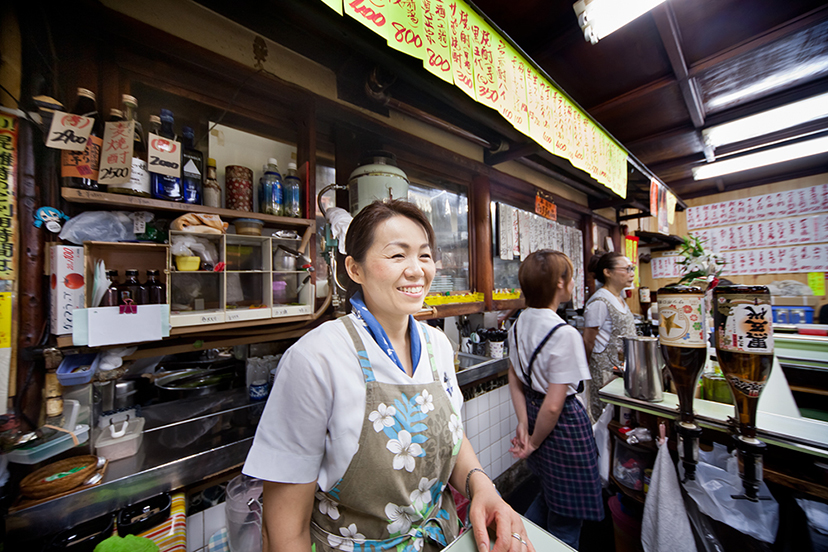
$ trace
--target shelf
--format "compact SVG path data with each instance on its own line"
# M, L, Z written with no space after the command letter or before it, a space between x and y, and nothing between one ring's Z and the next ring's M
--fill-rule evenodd
M218 215L224 219L250 218L260 220L269 225L297 228L315 227L315 221L310 219L301 219L219 208L166 201L127 195L100 192L63 187L61 191L61 196L71 203L89 204L130 209L161 210L182 213L202 213Z
M192 271L180 270L171 270L169 274L174 275L180 274L182 275L191 274L221 274L221 271L207 270L196 270Z

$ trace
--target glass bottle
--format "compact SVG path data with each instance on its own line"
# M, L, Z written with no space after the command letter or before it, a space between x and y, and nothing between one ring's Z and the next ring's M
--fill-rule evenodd
M207 163L206 175L203 187L203 204L210 207L221 208L221 189L217 180L216 161L212 158L208 158Z
M291 217L298 218L302 218L301 197L301 184L296 172L297 166L295 162L289 162L284 184L284 202L283 215Z
M161 121L160 117L157 115L149 115L149 127L148 134L153 134L160 135Z
M77 88L77 101L71 113L93 118L93 127L84 151L71 151L63 150L61 154L61 174L63 182L63 186L91 190L101 189L97 182L100 157L102 149L103 133L103 126L97 109L95 94L87 89L83 88Z
M180 175L180 164L181 158L179 155L179 176L175 177L155 173L151 173L151 180L152 196L157 199L180 202L184 198ZM173 127L174 125L174 118L173 114L170 110L162 109L160 118L161 122L161 126L158 135L169 140L174 140L175 138Z
M117 286L118 293L119 305L127 304L125 300L131 299L133 305L140 305L147 304L148 300L147 291L146 287L140 284L138 277L139 271L133 268L125 271L125 281Z
M182 180L184 196L184 202L190 204L196 204L200 205L202 202L202 181L204 169L203 164L203 153L194 147L194 133L191 127L186 126L182 128L182 161L183 165L182 170Z
M165 285L160 281L159 277L160 273L159 270L147 270L147 279L144 285L147 291L148 304L164 304L167 302Z
M109 116L106 122L120 122L124 121L124 113L120 109L114 108L110 108Z
M105 292L101 301L100 306L104 307L109 306L118 306L119 302L118 287L119 284L118 279L118 270L108 270L106 274L110 282L109 286Z
M151 197L149 174L147 166L147 146L142 127L137 118L137 100L132 96L125 94L121 96L125 121L134 121L133 149L132 154L130 178L129 182L111 185L107 188L111 193L115 193L145 197Z

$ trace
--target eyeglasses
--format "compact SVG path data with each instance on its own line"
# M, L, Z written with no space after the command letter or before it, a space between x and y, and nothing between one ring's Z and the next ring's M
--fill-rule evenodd
M623 270L629 273L634 273L635 271L635 267L634 265L631 265L627 266L617 266L613 268Z

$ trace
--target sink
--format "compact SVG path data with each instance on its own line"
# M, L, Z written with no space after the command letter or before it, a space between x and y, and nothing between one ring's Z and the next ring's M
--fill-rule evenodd
M463 386L488 377L508 370L508 358L503 358L497 359L461 352L458 353L459 367L459 372L457 373L458 385Z

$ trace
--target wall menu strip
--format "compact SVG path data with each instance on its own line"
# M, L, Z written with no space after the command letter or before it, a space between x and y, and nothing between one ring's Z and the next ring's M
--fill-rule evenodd
M550 82L480 15L463 0L343 0L322 0L339 14L346 14L384 38L390 47L422 60L425 69L442 79L455 85L476 101L497 111L521 133L531 138L550 153L564 158L624 199L627 191L627 153Z
M16 116L0 112L0 279L12 280L15 276L14 256L15 238L14 216L15 210L15 177L17 158L17 129L18 120Z

